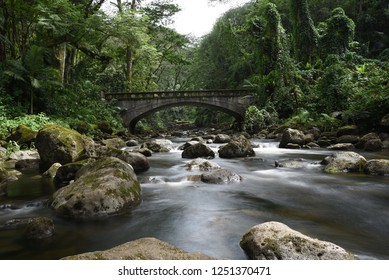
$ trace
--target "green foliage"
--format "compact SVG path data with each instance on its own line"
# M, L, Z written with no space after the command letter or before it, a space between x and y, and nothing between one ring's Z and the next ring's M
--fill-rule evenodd
M322 57L324 58L330 54L341 54L345 53L349 50L350 46L353 41L355 32L355 25L352 19L346 16L345 11L341 8L337 8L332 11L331 17L325 22L325 27L321 36L320 44L321 48Z
M307 0L291 0L290 3L291 7L291 11L293 26L293 34L294 50L295 56L298 62L308 63L312 63L314 59L318 54L318 47L319 35L314 25L312 18L311 18Z
M256 105L249 106L246 110L245 115L244 130L247 132L252 134L258 132L263 129L268 128L274 125L278 122L278 115L273 106L269 102L264 108L260 109Z
M315 113L312 113L308 111L303 109L296 114L289 118L285 123L288 126L300 129L307 129L313 127L317 127L324 131L336 130L335 129L340 126L341 122L337 119L323 113L319 114Z

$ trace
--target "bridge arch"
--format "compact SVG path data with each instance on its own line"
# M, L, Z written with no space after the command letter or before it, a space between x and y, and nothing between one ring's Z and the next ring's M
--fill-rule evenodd
M243 123L246 108L251 104L253 95L251 90L203 90L199 91L150 92L132 93L115 93L105 94L105 98L109 100L117 100L117 106L123 109L123 118L124 124L133 133L138 121L151 113L159 111L165 108L188 105L195 106L199 106L213 108L226 113L234 117L238 123Z
M142 119L152 114L162 110L174 107L189 106L203 107L223 112L233 117L239 125L243 124L244 118L244 114L243 116L235 111L230 110L223 107L205 103L189 102L179 102L175 103L172 103L153 108L147 111L145 109L145 112L132 119L128 124L128 129L129 127L130 132L134 132L136 127L136 124Z

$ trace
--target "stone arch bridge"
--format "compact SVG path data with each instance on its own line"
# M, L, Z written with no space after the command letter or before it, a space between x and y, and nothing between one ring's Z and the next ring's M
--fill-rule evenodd
M208 90L186 91L168 91L146 92L122 93L108 93L104 94L105 99L112 101L116 101L117 106L124 110L122 115L125 125L133 133L137 122L148 115L166 108L189 105L206 107L224 112L234 117L238 124L242 125L244 118L246 108L251 104L254 91L246 89L225 89L223 90Z

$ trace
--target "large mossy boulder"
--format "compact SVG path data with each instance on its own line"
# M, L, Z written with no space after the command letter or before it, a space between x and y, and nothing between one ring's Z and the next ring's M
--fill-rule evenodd
M267 222L253 227L243 236L240 242L240 245L250 259L255 260L347 260L354 259L354 256L342 248L332 243L312 238L290 228L284 224L277 222Z
M369 160L366 164L364 169L365 173L370 175L385 176L389 176L389 160L381 159L372 159L374 160Z
M56 125L47 125L38 132L35 145L39 153L41 160L41 170L47 170L52 164L56 163L65 164L83 159L87 157L89 147L93 144L93 140L82 135L76 131Z
M227 144L219 148L218 153L220 158L231 158L246 157L250 157L255 156L255 153L252 146L251 142L247 138L242 135L238 137L233 139Z
M337 132L336 135L338 138L345 135L358 135L359 131L358 127L355 125L349 125L341 127L340 127Z
M51 206L57 215L77 219L90 219L107 216L120 214L130 209L140 203L141 199L141 191L139 183L132 167L127 163L117 158L109 157L111 158L102 158L84 166L77 172L76 179L73 183L56 191L53 195Z
M199 143L192 145L183 150L182 154L182 158L188 158L192 159L199 158L214 158L215 156L215 154L213 150L206 145L202 143Z
M279 146L279 148L286 148L288 144L296 144L300 146L301 148L305 143L305 136L303 132L302 131L290 128L288 128L283 131L283 132Z
M321 163L324 165L326 165L324 171L327 173L333 174L349 172L361 172L363 171L367 161L364 157L354 152L338 152L326 157Z
M210 260L211 258L203 254L197 253L189 253L173 245L154 238L142 238L137 240L131 241L110 249L103 251L90 252L77 255L69 256L62 259L66 260Z
M37 135L37 132L24 125L20 125L11 130L11 134L7 137L6 141L14 141L20 145L20 146L25 145L30 146L32 142L34 142Z

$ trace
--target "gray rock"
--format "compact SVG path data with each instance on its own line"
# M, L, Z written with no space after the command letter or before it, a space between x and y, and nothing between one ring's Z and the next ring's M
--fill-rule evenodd
M360 138L359 142L356 144L356 148L361 149L363 149L369 151L370 149L375 150L378 148L378 150L382 149L382 143L379 137L376 133L372 132L373 133L369 133Z
M389 160L381 159L372 159L374 160L370 160L366 163L365 168L364 170L366 174L372 175L385 176L389 176Z
M287 149L301 149L301 146L299 144L289 143L284 147Z
M367 151L373 152L377 151L381 151L383 149L383 145L382 141L378 138L376 139L372 139L367 141L364 146L364 150Z
M15 181L18 179L16 176L6 170L5 168L1 167L0 168L0 197L5 196L7 193L7 186L10 182Z
M140 153L136 152L132 152L125 150L118 149L102 146L97 146L95 149L95 157L98 158L115 157L124 161L130 164L137 173L147 171L150 167L149 161L148 160L146 156Z
M103 251L90 252L63 258L65 260L210 260L211 258L203 254L197 253L189 253L173 245L154 238L143 238L125 243L116 247Z
M210 171L222 168L217 164L208 160L200 158L198 158L186 164L187 170L191 170L191 171L195 170L206 171Z
M147 157L151 157L152 155L152 151L150 149L146 148L138 148L140 149L135 149L130 152L139 153Z
M338 152L326 157L321 163L326 166L324 170L327 173L334 174L348 172L361 172L363 171L367 161L364 157L354 152Z
M253 227L244 235L240 242L240 245L250 259L255 260L350 260L355 258L352 255L342 248L332 243L312 238L290 228L282 223L276 222L267 222Z
M250 157L255 156L255 152L254 151L251 143L247 138L242 135L238 137L233 139L227 144L223 146L218 150L219 156L221 158L231 158L246 157Z
M286 168L298 169L306 167L309 163L303 159L283 159L285 160L281 160L275 161L275 167Z
M298 144L299 146L303 146L305 143L305 136L303 132L299 130L288 128L284 130L282 136L279 146L281 148L286 148L287 144L289 143L294 144Z
M200 143L197 143L197 144L190 146L183 150L182 154L182 158L197 158L201 157L208 158L214 158L215 156L215 154L213 150L204 144Z
M137 146L140 144L135 140L129 140L126 142L126 146L131 147Z
M119 138L112 138L108 139L102 140L102 142L105 146L118 149L122 148L127 146L126 142L123 140Z
M146 142L141 145L141 148L147 148L153 152L157 153L158 152L168 152L171 150L163 144L160 143L166 143L166 141L164 141L160 140L160 141L155 140L151 142ZM167 141L169 141L168 139Z
M241 176L234 172L226 169L220 169L212 172L201 174L201 181L212 184L227 184L241 182L242 178Z
M60 189L53 194L53 199L51 205L57 215L77 219L90 219L112 215L117 215L130 209L140 203L141 199L141 192L140 185L134 172L132 167L127 163L119 159L111 157L112 158L103 158L84 166L77 172L75 182L67 186Z
M8 158L8 159L17 161L21 160L25 160L29 159L33 160L36 159L40 159L39 153L35 150L22 150L11 154Z
M214 139L213 142L216 143L229 143L231 141L231 137L229 135L225 134L217 134Z

